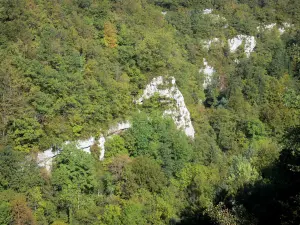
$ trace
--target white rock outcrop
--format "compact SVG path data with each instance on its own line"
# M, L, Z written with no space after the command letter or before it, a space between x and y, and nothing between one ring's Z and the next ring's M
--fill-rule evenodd
M226 18L217 14L213 14L213 9L205 9L202 11L203 15L204 15L208 16L211 20L211 22L215 23L226 22L227 20Z
M283 27L280 27L278 30L281 35L285 33L286 31L287 30Z
M277 27L277 24L276 23L273 23L269 24L261 25L257 27L257 31L261 32L267 30L271 30Z
M261 25L257 27L257 31L259 32L270 31L276 28L279 32L281 36L283 34L287 31L285 30L288 29L292 27L293 26L289 23L286 22L281 25L283 26L279 26L275 23L268 24L266 25Z
M93 137L90 138L85 140L79 140L74 142L77 148L82 150L88 153L91 153L91 147L96 144L100 147L101 150L99 160L103 160L105 155L105 144L106 138L112 136L130 128L131 126L130 122L126 121L125 122L121 122L116 125L111 127L106 133L106 136L102 135L101 135L99 139L97 140ZM43 152L39 152L37 155L37 162L40 167L44 167L49 171L51 170L53 158L59 154L61 150L62 149L55 150L51 148ZM70 144L71 142L72 141L67 141L63 144Z
M203 12L203 14L211 14L213 11L213 9L204 9Z
M53 158L57 155L58 155L60 151L58 150L56 151L51 148L43 152L38 153L37 158L37 162L40 167L42 167L46 168L46 170L50 171L52 167Z
M121 122L114 126L110 127L110 128L107 133L108 136L113 134L118 133L122 131L130 128L131 127L131 123L128 121L124 121L126 122Z
M256 45L256 41L254 36L241 35L237 35L237 36L233 38L228 40L228 44L229 46L230 52L235 53L239 46L240 46L244 43L245 43L244 50L247 57L250 57L250 54L253 52Z
M162 76L154 78L150 84L148 84L141 98L136 103L142 104L144 99L148 99L156 93L162 96L167 98L174 99L176 103L174 108L165 111L163 115L167 115L171 116L178 128L184 130L187 136L194 138L195 131L192 125L189 112L185 104L183 95L182 94L177 87L176 84L175 78L171 77L170 81L164 80ZM127 121L121 122L109 128L105 135L102 134L97 140L93 137L86 140L79 140L74 142L77 148L82 150L88 153L91 153L91 147L96 144L100 147L101 150L99 160L103 160L105 155L105 145L106 139L123 131L131 127L131 123ZM40 167L45 167L49 171L51 170L53 159L60 153L61 149L55 150L51 148L43 152L37 153L37 162ZM161 86L165 85L169 85L165 88L161 89L160 85ZM70 144L70 141L67 141L63 144Z
M178 129L183 129L187 136L194 138L195 132L190 117L190 113L185 104L184 98L182 94L176 85L176 81L174 77L170 77L169 79L165 79L161 76L160 76L153 79L146 87L142 95L136 102L138 104L143 104L143 101L152 97L156 93L163 97L175 100L175 106L165 111L163 115L169 115L174 121Z
M220 43L220 39L218 38L212 38L214 39L206 40L203 42L203 47L208 50L209 50L212 44L215 44Z
M215 72L214 68L211 66L209 66L207 60L204 58L203 60L204 68L201 68L199 71L199 72L204 74L205 78L204 76L203 88L206 89L207 89L207 87L211 84L212 80L213 73Z
M86 152L90 153L90 148L95 142L95 138L92 137L86 140L79 140L74 142L77 148L80 149L84 150ZM65 144L69 144L71 143L70 141L66 141Z
M279 32L281 35L285 33L286 31L286 29L288 29L292 27L292 24L288 23L283 23L283 26L279 28Z
M106 140L104 136L102 134L99 139L99 141L98 146L99 146L101 150L99 160L104 160L105 152L105 144Z

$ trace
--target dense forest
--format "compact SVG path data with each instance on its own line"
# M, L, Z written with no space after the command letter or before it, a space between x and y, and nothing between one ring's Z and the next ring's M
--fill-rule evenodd
M12 0L0 0L0 224L77 225L92 224L115 225L172 224L182 225L205 224L236 225L241 224L300 224L300 0ZM155 94L139 106L135 100L139 98L148 83L157 76L175 78L190 114L195 133L195 138L189 137L163 112L169 101ZM131 122L132 126L108 139L105 144L105 160L99 160L99 146L93 146L90 154L78 149L74 141L92 137L99 137L101 133L107 131L111 125L126 120ZM51 171L39 166L36 160L38 153L57 145L62 146L59 154L54 158ZM245 35L255 38L256 45L251 54L244 51L247 47L245 40L235 51L231 51L228 41L239 35ZM204 58L214 70L209 80L203 71Z

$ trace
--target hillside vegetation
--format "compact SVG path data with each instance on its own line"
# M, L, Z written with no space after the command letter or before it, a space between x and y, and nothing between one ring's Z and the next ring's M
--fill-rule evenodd
M244 225L251 224L300 224L300 1L296 0L72 0L0 0L0 224L82 225L87 224L121 225L166 224L190 225L197 224ZM174 77L191 116L195 137L191 138L178 128L172 119L164 115L164 110L174 101L155 94L141 104L136 104L147 84L159 76L167 78ZM98 137L113 124L128 120L133 124L130 128L107 139L105 145L105 160L99 161L99 146L91 146L91 155L79 149L74 143L62 144L68 141L82 140L91 137ZM54 158L51 172L39 167L36 161L37 153L56 146L62 146L62 151ZM242 36L245 40L234 52L231 48L229 40ZM247 53L248 39L256 41L252 49ZM207 64L213 73L208 76L204 68Z

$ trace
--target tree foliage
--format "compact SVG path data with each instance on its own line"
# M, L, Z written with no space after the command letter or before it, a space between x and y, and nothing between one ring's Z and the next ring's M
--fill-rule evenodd
M300 54L300 3L296 0L259 0L101 0L0 0L0 224L75 224L243 224L299 224L299 176ZM172 118L165 116L164 112L174 101L156 94L139 107L136 103L147 83L157 76L175 77L177 86L183 95L196 132L194 139L187 137L184 132L176 127ZM100 151L95 144L90 155L70 144L58 149L59 154L52 159L53 167L51 172L39 167L35 160L38 152L68 141L80 140L105 134L111 124L129 119L133 127L105 139L105 161L98 161ZM245 42L234 52L230 52L228 40L240 34L254 36L257 44L248 58L245 53ZM203 59L215 70L208 88L204 87ZM266 25L273 25L273 29L261 29ZM279 29L285 27L285 32L281 34ZM209 49L205 44L210 43Z

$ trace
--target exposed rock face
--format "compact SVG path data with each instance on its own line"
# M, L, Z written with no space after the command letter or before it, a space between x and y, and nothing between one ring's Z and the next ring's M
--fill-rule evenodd
M56 151L51 148L43 152L38 153L37 158L37 162L40 167L42 167L46 168L46 170L50 171L52 167L53 158L57 155L58 155L60 151L58 150Z
M253 52L256 45L256 41L254 36L241 35L237 35L237 36L233 38L228 40L228 45L231 53L235 53L239 46L241 46L244 42L245 44L244 50L247 57L249 57L252 52ZM211 38L213 39L203 41L203 45L204 49L209 50L213 44L221 44L222 46L226 45L218 38Z
M85 151L86 152L90 153L90 148L95 142L95 138L92 137L86 140L81 140L74 142L76 143L76 147L79 149L81 149ZM65 144L69 144L71 143L70 141L66 141Z
M99 139L99 143L98 146L99 146L101 150L99 159L102 160L104 160L105 152L105 144L106 140L104 136L102 134Z
M257 29L259 31L271 30L277 26L277 24L275 23L270 23L272 24L262 25L258 26Z
M95 145L96 143L101 150L99 160L103 160L104 159L105 151L105 144L106 138L102 134L98 140L97 140L93 137L90 138L86 140L79 140L75 142L74 142L77 148L82 150L88 153L91 153L91 146ZM37 162L40 167L44 167L49 171L51 170L53 158L59 154L61 150L60 148L56 150L52 148L42 152L38 153L37 158ZM127 120L126 122L122 122L117 124L117 125L111 127L108 131L106 135L106 137L112 136L116 134L118 134L122 131L127 129L131 127L131 125ZM68 141L67 141L63 144L69 144L72 142Z
M216 43L220 43L220 39L218 38L212 38L214 39L207 40L203 42L204 44L204 46L203 47L208 50L209 50L212 44Z
M211 14L213 11L213 9L204 9L203 12L203 14Z
M131 123L127 121L123 122L118 123L116 126L113 126L108 130L107 135L108 136L115 134L122 131L130 128L131 127Z
M195 132L190 118L190 114L185 104L183 95L177 87L176 85L176 81L174 77L170 77L170 79L165 79L161 76L153 79L146 87L142 96L138 99L136 103L142 104L144 100L152 97L156 93L163 97L167 98L174 99L176 103L174 107L164 112L164 115L169 115L174 121L178 129L183 129L187 136L194 138Z
M247 57L250 57L250 54L253 52L256 45L256 41L254 36L240 35L239 35L233 38L228 40L228 44L229 46L230 52L235 53L238 48L241 44L242 45L244 41L245 43L245 45L244 50Z
M265 25L261 25L257 27L258 32L268 31L272 30L276 28L277 30L277 27L280 34L281 35L285 33L286 31L286 29L290 28L293 26L289 23L286 22L281 25L283 26L277 26L277 24L275 23L273 23Z
M51 170L53 158L59 154L61 150L60 148L59 148L55 150L52 148L49 149L43 152L38 153L37 158L37 162L40 167L44 167L49 171ZM95 140L92 136L90 139L84 140L80 140L74 143L78 149L81 149L86 152L90 153L90 147L95 144ZM69 144L71 143L70 141L66 141L65 144Z
M113 126L108 130L107 134L107 137L110 137L130 128L131 127L131 123L127 121L119 123L115 126ZM100 160L104 160L105 152L105 146L106 138L102 135L101 135L98 141L98 145L101 149L100 157L99 158Z
M203 88L206 89L207 89L207 87L211 84L212 80L213 73L215 72L214 68L208 65L208 63L205 58L203 60L204 68L201 68L199 71L199 72L204 74L205 75L204 79Z
M210 17L211 21L211 22L218 23L224 23L228 20L226 18L217 14L213 14L213 9L205 9L202 11L203 15L206 15ZM228 26L228 24L226 24L225 23L224 28L227 28Z
M136 103L142 104L144 99L148 99L156 93L162 96L167 98L174 99L176 103L174 108L165 111L163 115L167 115L171 116L178 128L184 130L187 136L194 138L194 134L195 132L190 119L190 114L185 104L183 95L182 94L177 87L175 83L176 83L175 78L171 77L169 81L165 80L161 77L154 78L150 84L148 84L141 98ZM126 121L111 127L106 133L106 135L101 135L97 141L94 137L92 137L86 140L79 140L75 142L76 147L88 153L91 153L91 146L97 144L101 150L99 160L103 160L105 155L105 144L106 138L110 137L130 128L131 126L130 122ZM37 158L37 162L39 166L44 167L49 171L51 170L53 159L56 156L60 153L61 149L55 150L51 148L43 152L38 153ZM159 87L164 85L168 85L168 87L162 89ZM66 141L65 144L71 143L70 141Z
M281 35L286 32L286 29L288 29L292 27L292 24L288 23L283 23L283 27L281 27L280 26L279 31Z
M279 30L279 32L281 35L285 33L285 31L286 31L284 27L281 27L277 30Z

